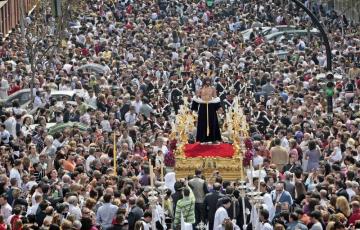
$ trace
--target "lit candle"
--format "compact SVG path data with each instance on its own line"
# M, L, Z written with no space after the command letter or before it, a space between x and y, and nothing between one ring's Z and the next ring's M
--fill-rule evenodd
M241 181L244 181L244 176L243 169L244 171L243 167L241 167L240 172L240 177ZM243 162L242 160L243 160L241 157L241 165Z
M260 188L261 178L262 180L261 175L261 171L262 165L260 162L259 166L259 170L258 173L259 171L258 182L258 189L260 193Z
M296 178L294 173L293 175L293 182L294 186L296 182Z
M293 183L295 187L296 182L296 178L294 173L293 178ZM295 190L295 198L297 198L298 197L296 189Z
M150 185L152 189L153 187L153 182L154 184L153 177L153 168L151 163L151 159L149 159L149 164L150 178Z
M252 160L250 160L250 186L254 185L253 184L253 167Z
M161 166L160 164L161 170L161 182L165 181L164 180L163 170L164 166L162 160L161 162Z

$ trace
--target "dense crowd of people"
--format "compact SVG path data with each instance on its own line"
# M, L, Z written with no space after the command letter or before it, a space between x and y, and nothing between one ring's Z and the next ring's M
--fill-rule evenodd
M332 72L328 71L325 49L320 36L309 33L303 36L285 37L280 41L267 41L261 32L261 27L272 27L273 33L278 30L275 26L293 26L298 29L312 28L311 19L291 1L264 0L174 1L137 1L133 0L107 1L88 0L74 21L65 26L62 41L57 41L55 20L49 9L42 25L50 34L36 43L40 51L50 50L38 60L31 59L19 27L2 39L0 50L0 97L2 101L0 112L0 172L0 230L48 229L52 230L149 229L160 229L184 229L187 223L195 228L202 222L210 229L306 229L317 230L360 229L360 192L359 188L360 158L360 113L359 106L360 78L360 54L359 25L316 1L303 1L319 18L328 34L332 51ZM205 78L210 78L222 102L222 109L218 112L219 122L224 123L225 114L232 105L234 96L240 97L249 126L253 167L264 174L260 183L252 182L263 197L263 203L256 218L251 214L252 207L246 198L244 208L238 190L239 181L225 181L219 172L214 172L213 178L204 177L200 169L190 173L188 178L177 178L173 170L175 142L169 138L175 116L186 99L189 103ZM24 108L18 99L11 101L11 106L5 106L8 97L31 87L32 81L34 97L30 99L31 109ZM162 171L164 175L166 188L164 200L159 194L156 207L150 206L149 195L159 184ZM51 96L53 91L72 91L77 93L70 100L65 96L58 100ZM49 124L75 122L80 126L70 126L52 133ZM26 30L42 24L36 23L42 18L32 14L26 18ZM155 181L150 182L150 170L154 166ZM248 38L241 31L252 28ZM103 67L82 69L83 65ZM39 39L34 32L29 41ZM54 49L48 49L53 44L60 44ZM115 151L117 167L113 167ZM231 141L224 134L223 141Z

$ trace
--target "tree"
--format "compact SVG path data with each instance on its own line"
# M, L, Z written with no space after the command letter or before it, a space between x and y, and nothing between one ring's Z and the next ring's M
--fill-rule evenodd
M333 1L335 10L341 15L345 15L352 20L359 22L360 22L360 13L359 15L360 9L360 1L358 0L331 0Z
M74 19L80 15L80 11L85 4L85 0L74 1L72 0L62 0L60 5L56 5L58 11L54 11L54 5L52 7L53 11L49 13L48 9L51 8L51 1L44 0L40 0L31 17L33 21L29 25L25 25L25 17L22 13L21 21L20 19L22 39L26 41L26 45L25 45L27 57L31 67L31 80L30 84L31 92L31 100L34 101L34 89L36 74L42 68L44 68L44 62L52 62L51 58L56 51L61 46L61 42L65 36L65 31L70 21ZM23 10L23 4L20 4L20 11ZM64 12L59 14L53 14L57 12Z

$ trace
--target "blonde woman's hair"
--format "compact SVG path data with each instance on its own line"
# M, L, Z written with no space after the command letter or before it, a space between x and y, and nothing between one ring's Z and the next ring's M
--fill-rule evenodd
M285 227L284 226L280 224L276 224L274 228L274 230L285 230Z
M72 228L72 222L66 219L63 219L61 226L61 229L64 230L71 230Z
M138 221L135 223L134 230L144 230L144 227L142 221Z
M348 202L347 199L343 196L339 196L338 198L337 196L336 203L336 208L340 210L346 217L349 217L351 213L350 207Z
M333 230L334 228L335 222L333 221L331 221L327 223L326 230Z

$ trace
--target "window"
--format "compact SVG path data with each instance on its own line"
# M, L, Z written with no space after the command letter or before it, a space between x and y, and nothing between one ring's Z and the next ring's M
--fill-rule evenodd
M19 104L22 105L27 102L31 99L30 96L30 92L24 92L20 94L19 94L17 98L19 99Z

